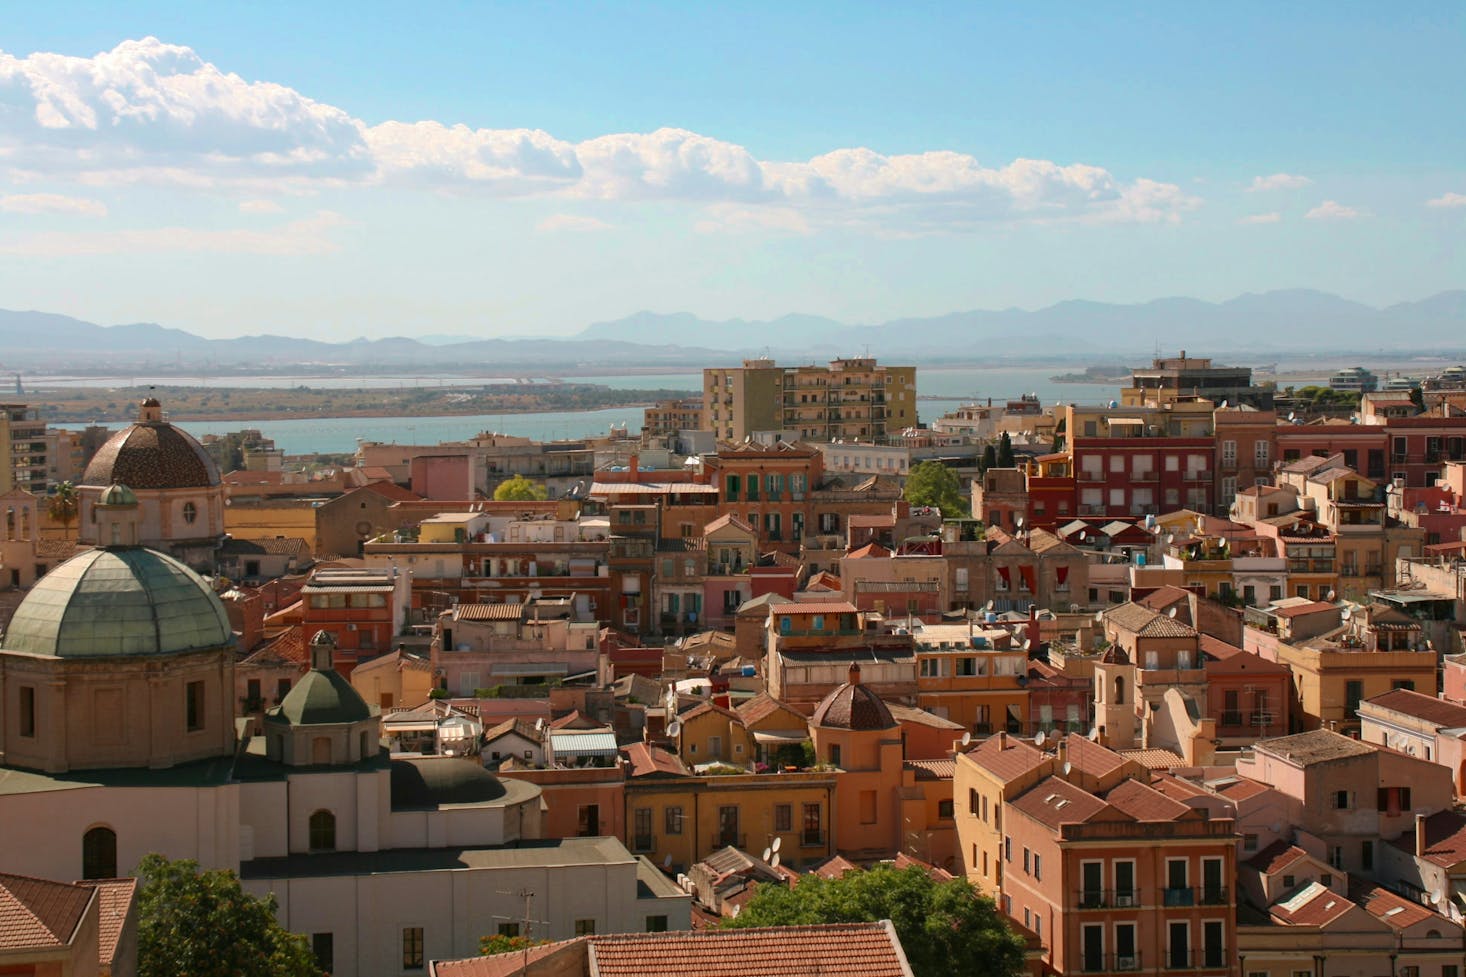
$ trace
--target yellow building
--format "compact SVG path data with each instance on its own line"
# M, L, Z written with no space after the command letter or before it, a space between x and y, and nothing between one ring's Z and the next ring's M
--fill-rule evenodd
M742 767L748 766L754 759L754 740L737 713L709 702L704 702L676 716L676 735L670 737L680 758L691 767L720 762Z
M309 552L317 553L316 508L320 499L283 498L248 502L231 499L224 509L224 531L236 539L305 538Z
M831 823L835 803L836 773L815 771L715 776L689 776L665 765L640 767L635 761L625 787L627 845L632 851L646 855L655 862L682 871L729 844L756 856L778 838L782 862L800 868L827 858L835 851Z
M758 431L793 431L801 438L825 443L838 439L884 441L888 435L916 425L916 367L880 366L873 357L833 359L828 366L780 367L770 358L744 360L741 367L705 369L703 377L703 418L719 439L740 441Z
M953 790L956 812L957 849L963 872L971 883L987 896L997 899L1002 888L1003 814L1005 804L1054 772L1054 759L1027 741L999 733L956 757Z

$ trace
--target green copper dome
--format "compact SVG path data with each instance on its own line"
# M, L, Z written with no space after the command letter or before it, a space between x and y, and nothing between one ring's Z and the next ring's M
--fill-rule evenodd
M75 557L43 576L16 610L0 646L6 651L65 658L115 657L176 654L231 645L233 638L226 610L207 583L185 565L157 551L134 547L92 550Z
M286 722L293 726L310 725L350 724L368 719L374 714L359 693L335 670L315 669L308 673L292 688L279 705L266 713L266 720L272 722Z

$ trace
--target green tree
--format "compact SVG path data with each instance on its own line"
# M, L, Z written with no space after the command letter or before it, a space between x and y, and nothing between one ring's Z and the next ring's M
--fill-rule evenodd
M1014 468L1015 460L1010 435L1005 430L1000 437L997 450L997 466L1001 468Z
M933 506L939 508L944 518L961 518L969 515L970 507L961 490L960 482L953 471L937 461L924 461L910 470L905 483L904 496L912 505Z
M516 474L498 485L494 492L494 501L535 501L547 499L548 494L544 484L534 482L521 475Z
M1025 941L1006 924L991 900L980 895L965 878L936 882L920 866L901 869L883 865L864 871L848 872L834 881L808 874L792 887L761 885L737 916L722 923L730 928L860 922L890 919L916 977L1011 977L1022 970Z
M47 511L50 518L62 525L64 538L70 539L70 527L77 514L78 502L74 487L70 481L62 481L47 499Z
M979 465L980 470L985 473L992 468L997 467L997 459L996 448L994 444L989 441L984 447L981 459Z
M1419 412L1425 412L1425 405L1422 388L1417 385L1411 387L1409 391L1409 398L1411 403Z
M182 974L198 977L320 977L321 973L303 936L286 931L277 920L274 895L259 900L245 893L233 871L220 870L201 872L193 860L169 860L158 854L149 854L139 866L138 977L171 977Z

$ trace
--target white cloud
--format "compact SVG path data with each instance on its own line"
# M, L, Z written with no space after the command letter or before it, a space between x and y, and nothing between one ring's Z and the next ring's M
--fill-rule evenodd
M338 251L340 246L328 236L328 231L348 223L341 215L328 211L319 211L315 215L267 230L233 229L197 229L173 226L159 228L80 232L42 232L10 240L0 240L0 253L38 257L63 257L147 253L208 253L289 256L323 254Z
M1327 200L1305 213L1304 218L1312 220L1351 220L1360 218L1367 215L1364 211L1353 207L1341 204L1333 200Z
M1247 224L1254 225L1279 223L1281 220L1281 215L1277 212L1270 212L1244 216L1238 220L1238 224Z
M545 218L535 226L538 231L549 233L564 231L577 232L590 232L608 230L613 226L606 222L593 217L569 214L556 214Z
M1466 194L1451 192L1447 192L1438 197L1427 201L1427 206L1434 208L1453 208L1466 207Z
M87 58L41 53L22 58L0 53L0 166L16 179L69 178L79 185L108 186L147 183L266 196L322 185L410 187L494 196L536 195L623 201L659 200L742 207L704 218L723 225L792 227L791 210L806 227L844 226L898 233L962 230L992 222L1174 222L1201 203L1173 184L1142 178L1124 181L1097 165L1020 159L994 168L960 152L941 151L889 156L862 147L840 148L804 161L762 161L744 147L683 129L608 134L573 143L534 129L477 129L432 121L368 123L281 85L244 79L207 63L192 49L145 38Z
M1277 173L1269 175L1255 177L1248 188L1248 192L1257 192L1292 189L1298 189L1309 185L1313 182L1309 178L1299 175L1284 173Z
M105 217L108 212L105 204L93 199L50 193L0 195L0 212L37 215L44 214L58 214L91 217Z
M284 211L283 206L272 200L259 198L239 201L238 209L242 214L278 214Z

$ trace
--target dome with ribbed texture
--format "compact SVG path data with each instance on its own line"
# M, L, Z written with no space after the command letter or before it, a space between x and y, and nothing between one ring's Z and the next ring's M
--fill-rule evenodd
M877 694L860 683L858 665L851 668L851 681L841 685L827 695L816 708L811 721L817 727L856 730L882 730L892 728L897 724L888 707Z
M215 487L221 484L220 472L214 460L195 438L162 419L157 402L151 399L143 404L140 420L114 435L101 447L86 468L81 484L92 486L124 484L136 490Z
M348 681L333 669L313 669L297 682L278 706L266 711L265 720L272 723L283 722L293 726L351 724L369 719L373 714L369 706Z
M226 610L207 582L182 563L160 552L139 547L90 550L65 562L41 578L14 613L1 646L7 651L64 658L96 658L178 654L232 645L233 638Z

